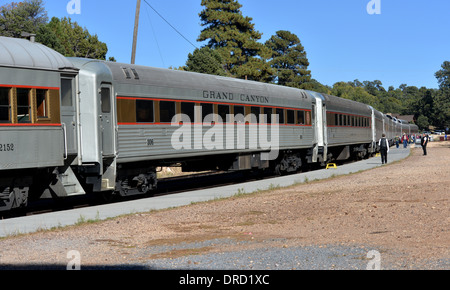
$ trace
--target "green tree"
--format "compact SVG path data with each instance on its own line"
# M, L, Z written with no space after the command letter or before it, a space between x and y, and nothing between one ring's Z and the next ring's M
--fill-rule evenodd
M416 123L418 127L422 130L428 129L430 125L429 121L427 117L423 115L419 115L419 116Z
M43 0L27 0L19 3L13 2L0 7L0 35L10 37L20 38L22 32L24 32L36 34L41 27L47 23L48 19L47 13L43 5Z
M381 110L380 105L379 107L379 102L376 96L370 94L361 87L355 87L350 83L343 82L339 82L334 84L330 94L344 98L370 105L376 109Z
M188 55L188 59L185 66L182 70L188 71L208 74L215 75L226 76L226 73L222 65L222 58L220 54L216 51L208 47L204 47L200 49L196 49L193 53Z
M435 75L438 80L438 81L440 88L450 88L450 61L446 61L441 65L442 69L437 72L436 73Z
M434 117L434 125L441 128L446 128L450 127L450 61L446 61L442 64L441 69L435 75L438 81L440 88L435 94L433 99Z
M272 36L265 44L272 52L272 57L269 63L272 68L276 70L276 77L275 82L280 85L301 88L303 84L309 82L311 79L311 71L308 70L309 62L307 58L307 55L302 45L298 36L288 31L281 30L276 32L276 35Z
M439 128L446 128L450 127L450 88L443 88L436 92L433 102L434 112L434 120L433 125Z
M316 80L315 79L311 79L311 80L307 82L302 84L300 88L306 90L314 91L315 92L327 94L331 94L331 88L322 84Z
M91 35L87 29L79 26L77 22L72 22L71 18L66 18L58 19L57 17L53 17L49 23L44 27L41 28L36 38L37 41L54 49L64 55L70 57L79 57L106 60L107 49L107 45L99 40L97 35Z
M243 6L236 0L202 0L201 5L206 8L199 14L203 28L198 39L199 42L208 41L207 46L212 49L216 50L221 55L226 72L231 75L240 78L246 78L259 81L271 81L273 72L266 60L270 57L270 51L262 44L258 42L261 38L262 34L256 30L251 18L243 15L240 9Z

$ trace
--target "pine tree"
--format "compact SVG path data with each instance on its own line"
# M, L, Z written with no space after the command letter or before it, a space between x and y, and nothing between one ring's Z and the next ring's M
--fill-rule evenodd
M222 58L218 52L208 47L204 47L200 49L196 49L193 53L188 55L188 59L184 68L183 66L183 70L188 71L208 74L215 75L226 76L226 73L222 66Z
M277 71L277 76L275 82L280 85L301 88L303 84L307 83L311 81L311 71L308 70L309 62L305 51L298 36L288 31L281 30L276 32L276 35L272 36L265 44L272 52L272 58L270 62L271 67Z
M27 0L19 3L13 2L0 7L0 36L3 36L20 38L22 32L31 33L36 34L41 27L46 24L48 20L47 13L43 5L43 0Z
M221 56L227 73L236 77L260 81L267 81L271 79L273 72L266 60L270 55L270 51L262 44L257 41L261 39L262 34L255 29L255 25L251 22L252 18L244 16L240 10L242 6L237 0L202 0L201 5L206 8L199 15L201 19L201 25L204 27L197 41L202 42L208 40L207 46L212 49L217 50Z

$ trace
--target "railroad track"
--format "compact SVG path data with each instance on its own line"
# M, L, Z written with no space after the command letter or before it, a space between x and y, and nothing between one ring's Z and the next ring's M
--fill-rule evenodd
M65 198L61 198L57 200L40 200L30 203L28 207L23 209L16 209L9 212L0 213L0 219L10 219L27 216L32 216L83 208L104 205L104 204L119 203L129 201L177 194L194 190L208 189L254 181L275 178L279 176L268 170L263 171L245 171L225 172L221 171L217 172L209 172L178 176L161 178L158 182L158 189L149 194L126 197L117 196L105 198L101 196L90 194ZM309 168L303 172L323 169L321 166L314 168ZM349 164L356 161L347 160L338 164Z

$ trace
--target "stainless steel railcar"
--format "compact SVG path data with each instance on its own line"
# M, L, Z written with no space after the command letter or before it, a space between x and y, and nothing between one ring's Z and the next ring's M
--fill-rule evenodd
M392 139L401 133L402 123L363 104L313 92L273 85L208 75L77 58L67 58L39 44L30 41L0 37L0 211L25 206L30 199L62 197L89 193L114 192L125 196L145 193L157 187L156 168L162 166L182 166L184 171L270 169L280 173L297 171L306 163L326 163L332 160L367 157L377 151L377 141L384 132ZM417 130L403 123L403 130Z
M29 199L38 199L44 194L51 196L52 190L43 191L51 185L54 189L63 184L54 182L54 178L58 173L58 167L63 172L68 160L68 155L77 151L75 133L72 122L75 117L75 101L68 99L73 97L68 84L72 82L77 73L73 66L65 57L42 45L25 40L0 37L0 210L7 210L11 208L25 206Z
M97 191L115 190L124 195L141 194L156 187L156 167L180 164L187 171L218 169L228 170L265 169L273 165L279 173L299 170L308 155L310 163L318 159L313 124L317 124L312 113L317 99L305 91L272 85L194 73L82 59L70 59L79 70L81 139L80 156L85 172L81 172L83 179ZM263 128L269 137L275 135L279 141L274 148L267 148L260 143L275 141L270 138L261 141ZM191 138L183 141L179 149L174 144L181 129L184 133L183 138ZM274 135L274 117L278 117L279 131ZM277 155L272 159L263 157L275 150ZM206 122L208 115L213 119Z
M329 95L324 94L327 111L328 145L328 151L329 157L338 160L345 160L352 156L362 158L375 151L374 142L373 119L372 121L373 109L367 105Z

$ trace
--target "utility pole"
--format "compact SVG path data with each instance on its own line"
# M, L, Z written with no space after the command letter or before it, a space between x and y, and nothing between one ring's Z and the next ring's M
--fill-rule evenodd
M139 20L140 12L141 0L137 0L136 12L135 21L134 31L133 40L132 55L131 60L131 64L135 64L136 55L136 51L138 32Z

